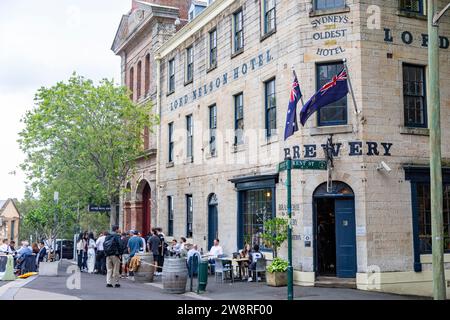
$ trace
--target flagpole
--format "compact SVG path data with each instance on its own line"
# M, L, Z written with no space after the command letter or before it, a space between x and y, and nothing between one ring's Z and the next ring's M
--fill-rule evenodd
M294 68L294 66L292 66L292 71L295 77L298 81L298 78ZM303 96L302 94L300 98L302 104L302 108L304 105Z
M353 102L354 104L355 114L360 114L360 112L357 107L356 100L354 94L354 93L351 82L350 75L346 61L347 61L346 58L343 58L343 62L345 70L346 70L348 83L350 88L351 93Z

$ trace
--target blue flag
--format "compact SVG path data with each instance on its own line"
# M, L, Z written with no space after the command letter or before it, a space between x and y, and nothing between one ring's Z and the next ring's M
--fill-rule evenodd
M286 140L288 137L294 134L294 132L298 131L298 126L296 114L297 112L297 102L301 99L302 95L298 81L297 77L294 72L294 79L291 90L290 95L287 113L286 119L284 139Z
M300 123L304 126L307 120L311 115L322 107L323 107L341 99L342 98L347 95L348 91L347 78L347 73L345 67L339 74L333 77L331 81L327 83L314 94L310 99L303 107L300 114Z

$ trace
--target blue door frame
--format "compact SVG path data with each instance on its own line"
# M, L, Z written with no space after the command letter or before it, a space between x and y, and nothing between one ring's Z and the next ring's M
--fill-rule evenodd
M331 194L329 195L321 195L313 197L313 213L314 261L314 270L317 277L318 273L318 263L317 230L317 199L333 199L335 203L335 217L336 239L336 276L343 278L352 278L356 277L356 272L357 268L356 261L356 229L355 218L354 195Z

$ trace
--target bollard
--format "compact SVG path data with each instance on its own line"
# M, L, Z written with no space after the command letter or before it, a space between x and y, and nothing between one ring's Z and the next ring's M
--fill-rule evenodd
M14 260L12 256L10 255L8 255L7 259L7 263L6 267L5 272L1 280L4 281L12 281L16 280L16 276L14 274Z
M198 284L197 293L199 293L201 291L206 291L206 287L208 278L208 260L204 260L202 259L199 264L198 267Z

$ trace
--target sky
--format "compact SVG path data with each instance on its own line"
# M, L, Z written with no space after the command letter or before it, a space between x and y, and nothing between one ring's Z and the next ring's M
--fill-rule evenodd
M26 178L19 166L25 158L17 143L18 133L24 128L20 120L26 111L32 109L35 92L42 86L49 87L62 80L67 80L74 71L97 82L103 78L112 78L120 84L120 58L114 55L110 48L122 15L127 13L131 7L131 0L0 0L0 199L15 198L22 199L25 190Z

